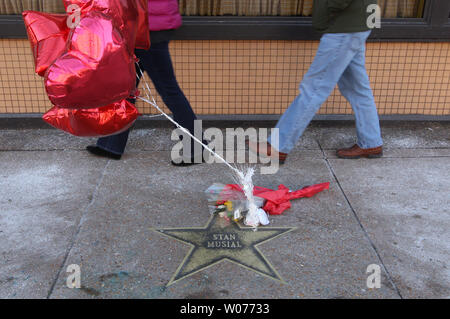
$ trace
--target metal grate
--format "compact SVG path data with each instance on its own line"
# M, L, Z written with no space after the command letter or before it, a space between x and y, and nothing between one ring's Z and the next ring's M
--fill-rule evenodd
M34 73L34 63L33 58L28 40L12 40L2 39L0 42L0 113L41 113L52 107L46 95L42 79Z
M177 77L197 114L282 114L298 93L298 85L311 64L318 45L316 41L178 41L171 44L171 50L176 69ZM450 43L367 43L367 67L379 112L381 115L402 114L450 115ZM319 111L319 114L352 114L351 106L336 89ZM154 113L152 109L143 104L137 104L146 113ZM163 104L159 98L158 103Z
M231 114L244 115L267 114L281 115L298 93L298 85L311 63L318 45L317 41L236 41L173 41L170 46L178 81L197 114ZM450 115L450 43L387 43L376 42L367 44L367 66L378 108L380 114L401 114ZM51 105L45 93L42 78L34 74L34 64L28 41L0 39L0 113L42 113L49 109ZM320 110L318 114L352 114L352 109L336 89ZM138 101L139 110L145 114L157 114L150 106ZM157 101L162 107L164 102L158 97Z

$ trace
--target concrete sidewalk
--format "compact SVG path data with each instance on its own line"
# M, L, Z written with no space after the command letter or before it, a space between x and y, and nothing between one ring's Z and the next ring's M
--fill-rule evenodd
M256 175L254 185L275 188L282 183L294 190L312 184L331 181L330 189L311 198L294 200L291 208L279 216L271 216L271 227L296 227L290 231L257 246L264 259L281 277L282 281L272 279L238 263L227 261L213 264L168 286L169 281L185 262L192 246L156 232L154 229L207 227L210 216L204 192L213 182L234 183L229 170L222 164L204 165L182 168L170 166L170 128L139 129L132 132L127 152L120 162L91 157L83 148L94 139L79 139L55 130L0 130L0 298L391 298L450 298L450 123L406 123L386 122L382 124L386 155L379 159L343 160L335 157L334 150L354 143L353 124L317 122L310 126L297 147L276 175ZM70 289L66 286L67 266L77 264L81 269L82 289ZM367 289L367 267L373 263L381 268L381 289Z

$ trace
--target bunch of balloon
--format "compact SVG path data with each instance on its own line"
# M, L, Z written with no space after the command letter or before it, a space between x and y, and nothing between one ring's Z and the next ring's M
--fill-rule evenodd
M44 114L43 119L52 126L77 136L96 137L115 134L130 128L140 114L129 99L139 94L136 88L135 48L146 49L150 47L147 0L62 0L68 14L53 14L31 11L24 11L23 16L34 57L36 73L43 77L47 94L54 107Z

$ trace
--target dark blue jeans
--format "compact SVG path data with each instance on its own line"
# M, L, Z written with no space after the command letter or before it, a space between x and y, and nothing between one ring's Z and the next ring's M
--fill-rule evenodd
M194 134L194 121L196 117L187 99L177 83L168 47L169 41L152 43L150 50L136 50L135 53L139 61L140 68L147 72L161 98L173 114L174 120ZM126 146L130 130L118 134L105 137L99 138L97 142L97 146L115 154L123 154Z

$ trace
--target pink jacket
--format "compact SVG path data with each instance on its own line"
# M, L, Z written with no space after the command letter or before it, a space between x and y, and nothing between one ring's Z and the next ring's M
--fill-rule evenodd
M182 19L180 14L177 0L148 0L149 10L149 25L150 31L157 31L175 29L180 27L182 23Z

